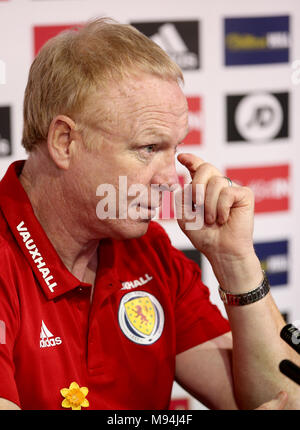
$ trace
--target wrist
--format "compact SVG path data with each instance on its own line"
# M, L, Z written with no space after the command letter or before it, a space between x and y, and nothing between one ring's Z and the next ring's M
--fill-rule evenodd
M262 270L260 262L258 258L255 254L240 258L232 258L228 257L220 259L216 258L212 264L212 268L220 286L224 290L234 294L239 294L246 293L256 288L262 281Z

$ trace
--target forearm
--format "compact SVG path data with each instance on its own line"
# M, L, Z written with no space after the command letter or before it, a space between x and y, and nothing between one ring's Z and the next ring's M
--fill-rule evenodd
M210 164L192 154L179 154L178 159L191 173L193 192L193 201L197 203L197 185L201 183L204 187L203 208L203 227L198 230L188 230L184 217L177 222L195 247L207 257L222 288L232 294L239 294L248 293L258 287L262 281L262 273L260 263L254 252L253 241L254 210L255 202L253 191L247 187L242 187L225 179L220 171ZM280 373L278 366L281 360L285 358L290 359L295 362L299 361L297 354L281 339L279 334L284 322L269 293L259 301L243 306L227 306L227 312L231 324L233 341L233 370L234 388L239 406L243 408L253 409L272 398L281 390L286 390L289 395L289 408L300 409L300 390L296 384Z
M287 408L294 409L300 409L300 387L279 372L279 362L284 359L289 359L299 364L299 357L280 337L280 332L285 323L269 292L262 300L245 306L225 306L232 330L233 342L233 370L234 390L239 407L243 409L253 409L273 397L281 390L287 391L289 395ZM217 275L226 284L224 288L234 293L243 293L249 291L259 284L262 277L259 263L256 257L245 265L238 265L230 272L230 263L216 269ZM247 281L242 274L249 271Z
M279 368L280 361L284 359L289 359L295 362L299 362L299 358L289 346L282 341L279 334L281 329L285 324L273 301L272 297L269 293L265 298L258 302L250 305L239 307L227 306L227 310L232 329L233 337L233 369L234 389L239 407L248 409L252 409L276 395L280 390L284 390L288 392L289 396L288 408L295 409L300 409L300 388L292 381L280 373Z

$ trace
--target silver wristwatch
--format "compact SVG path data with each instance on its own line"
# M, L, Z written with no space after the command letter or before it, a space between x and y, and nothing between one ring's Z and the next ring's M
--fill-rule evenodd
M228 305L241 306L250 304L260 300L267 295L270 290L270 285L267 276L263 270L263 281L258 287L251 291L246 293L239 294L235 294L225 291L219 286L219 294L221 299L224 303Z

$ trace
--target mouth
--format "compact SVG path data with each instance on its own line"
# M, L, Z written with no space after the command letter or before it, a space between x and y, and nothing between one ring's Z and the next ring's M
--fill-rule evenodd
M153 206L138 204L137 207L140 214L140 218L146 219L147 218L154 218L156 215L159 206Z

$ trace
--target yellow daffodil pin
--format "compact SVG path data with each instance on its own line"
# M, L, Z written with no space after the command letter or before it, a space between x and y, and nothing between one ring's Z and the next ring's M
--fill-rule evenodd
M81 410L81 407L89 407L89 402L86 398L86 397L88 393L88 388L86 387L79 387L79 386L76 382L72 382L69 387L70 388L64 388L60 390L60 392L64 398L62 402L62 407L67 408L72 408L72 410Z

